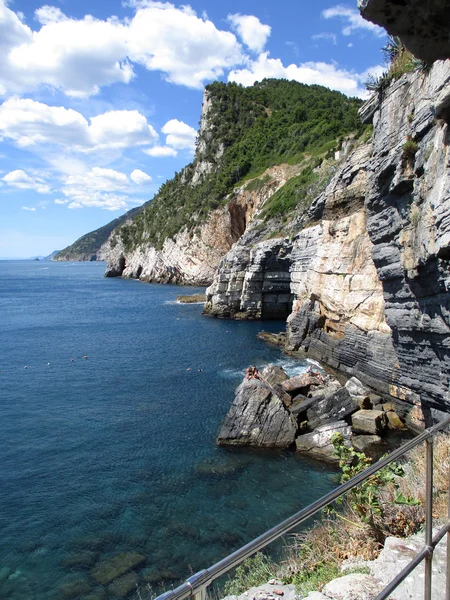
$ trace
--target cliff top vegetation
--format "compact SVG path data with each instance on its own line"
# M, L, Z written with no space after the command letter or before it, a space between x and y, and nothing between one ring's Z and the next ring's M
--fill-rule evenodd
M171 180L164 183L152 201L146 205L133 223L122 225L115 235L121 237L127 251L143 243L162 249L165 240L186 227L191 232L213 210L223 204L234 187L262 173L269 167L283 163L295 164L303 161L306 156L319 157L337 145L344 136L351 132L362 133L363 127L357 113L361 101L317 85L310 86L287 80L266 79L247 88L237 84L216 82L206 87L209 108L197 140L197 150L194 160ZM198 177L202 165L206 168L205 175Z

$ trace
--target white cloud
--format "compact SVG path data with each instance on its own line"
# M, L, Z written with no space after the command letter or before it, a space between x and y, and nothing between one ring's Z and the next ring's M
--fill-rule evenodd
M36 208L32 207L22 206L22 210L24 210L34 212L36 211Z
M155 146L151 148L142 149L144 153L152 157L176 157L178 153L175 149L168 146Z
M93 167L91 170L83 174L71 175L65 179L62 189L63 194L69 202L68 208L73 209L78 209L86 207L96 207L112 211L127 208L129 199L127 194L131 189L131 185L130 180L126 174L112 169L96 167ZM56 202L60 204L63 202Z
M158 136L152 126L148 124L146 118L136 110L110 111L91 118L90 123L77 111L60 107L51 106L29 99L11 98L3 103L0 107L0 138L12 139L19 147L31 147L40 144L56 144L82 152L89 152L107 149L114 149L130 147L154 143Z
M91 119L90 133L93 143L96 148L122 148L153 143L158 137L158 135L151 125L148 124L146 118L136 110L122 110L118 111L110 111Z
M340 18L344 23L342 30L343 35L348 36L359 30L369 31L379 37L385 36L385 31L380 27L366 20L362 17L357 9L348 7L343 5L337 5L337 6L326 9L322 11L322 15L325 19Z
M232 27L237 33L247 47L258 53L262 52L271 33L271 27L268 25L262 24L258 18L252 15L243 15L239 14L228 14L228 20L231 24Z
M98 93L102 87L117 83L129 83L135 76L132 63L140 64L149 70L160 70L168 81L200 90L206 81L217 79L225 70L243 62L241 47L233 33L217 29L205 14L201 19L188 5L177 8L169 2L130 2L137 11L133 17L122 21L115 17L101 20L88 15L79 20L66 17L59 8L47 6L38 9L34 15L41 28L35 32L21 22L16 13L6 6L5 0L0 0L0 50L2 58L0 66L1 93L21 93L34 90L41 85L47 85L60 89L69 96L84 98Z
M164 72L167 81L199 89L203 87L205 81L216 79L222 75L225 69L240 63L242 59L241 49L234 35L230 32L218 30L212 22L198 17L189 5L177 9L171 3L153 2L145 2L138 5L146 7L138 9L135 16L129 24L128 55L131 61L140 63L150 70L158 70Z
M268 58L268 53L262 53L257 60L249 63L249 68L231 71L228 77L228 81L234 81L245 86L253 85L254 81L260 81L265 78L283 78L307 84L318 84L343 93L350 96L365 96L365 91L361 83L361 75L339 68L334 64L319 62L307 62L299 65L293 64L285 67L279 59Z
M130 175L130 179L135 183L138 185L142 185L150 183L152 180L151 176L139 169L135 169Z
M99 192L95 192L90 194L80 194L77 199L68 204L68 209L80 209L86 207L94 207L106 210L114 211L129 208L125 198L121 196L113 194L108 194Z
M66 16L62 12L60 8L47 5L43 6L35 11L35 17L37 21L43 25L54 22L59 22L68 20Z
M27 190L34 190L41 194L46 194L51 192L49 185L40 177L32 177L22 170L14 170L5 175L2 179L8 186L18 189Z
M188 149L193 151L195 147L195 142L197 133L196 130L185 123L176 119L171 119L163 127L161 131L166 135L166 145L178 149Z
M317 34L311 36L311 40L312 39L316 41L321 40L332 41L333 45L337 45L337 38L336 34L326 32Z
M55 199L54 202L55 204L60 205L64 205L68 203L70 201L68 200Z

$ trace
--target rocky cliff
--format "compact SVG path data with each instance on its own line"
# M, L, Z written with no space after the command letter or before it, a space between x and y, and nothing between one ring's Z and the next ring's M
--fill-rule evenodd
M138 278L144 281L209 285L222 258L247 230L254 217L271 196L291 179L303 173L302 186L315 185L320 178L315 170L325 158L330 159L339 145L339 139L354 131L360 136L364 128L356 114L361 102L319 86L307 86L292 81L266 80L247 88L234 84L213 83L206 88L194 160L171 180L165 183L152 201L145 206L138 217L123 224L115 230L101 250L101 256L108 264L106 275ZM289 202L271 207L271 214L264 216L265 221L278 217L286 208L292 208ZM266 234L271 227L265 227Z
M450 317L450 269L450 187L449 152L450 60L436 62L431 70L405 74L371 102L374 128L373 145L362 145L354 151L323 193L309 208L307 228L303 224L287 238L258 242L252 247L240 241L224 259L207 294L206 312L219 316L260 317L289 315L287 321L288 349L302 351L364 381L375 388L416 405L416 417L425 422L429 409L445 410L448 406Z
M140 244L131 251L127 251L120 236L117 240L113 237L101 248L101 256L108 264L106 277L121 276L127 278L137 278L146 282L210 285L221 259L242 236L258 209L263 204L299 170L294 167L282 165L268 169L259 180L261 184L251 187L248 182L234 190L227 200L226 205L211 211L206 220L199 224L194 231L189 231L186 226L172 238L166 238L160 251L150 244ZM201 161L192 176L196 183L208 171L210 163Z

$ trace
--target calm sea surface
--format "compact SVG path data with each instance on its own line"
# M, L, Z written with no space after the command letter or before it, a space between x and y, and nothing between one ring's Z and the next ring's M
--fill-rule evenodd
M200 289L150 285L134 281L103 278L104 264L88 263L0 262L0 600L113 599L134 596L135 584L170 585L221 558L329 490L336 480L324 467L306 463L290 452L221 449L214 446L214 436L232 401L234 391L248 364L282 363L291 374L305 370L305 365L291 361L255 338L260 329L279 331L281 323L231 322L201 317L201 305L178 305L175 298L181 293L194 293ZM92 575L118 553L124 553L118 562L138 562L126 580L100 585Z

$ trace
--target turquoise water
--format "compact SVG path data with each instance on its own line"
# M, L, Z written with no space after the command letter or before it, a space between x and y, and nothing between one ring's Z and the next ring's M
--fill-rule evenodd
M255 338L260 329L279 331L281 323L231 322L201 317L202 305L178 305L175 298L181 293L195 293L200 288L148 285L133 281L103 278L104 264L0 262L0 531L0 599L37 600L96 597L107 600L133 596L135 592L97 584L91 569L119 553L137 552L144 557L133 571L136 583L167 586L216 561L329 490L335 480L323 466L306 463L290 452L222 449L214 447L214 436L233 399L233 391L249 364L281 363L293 374L305 369L304 364L294 362Z

